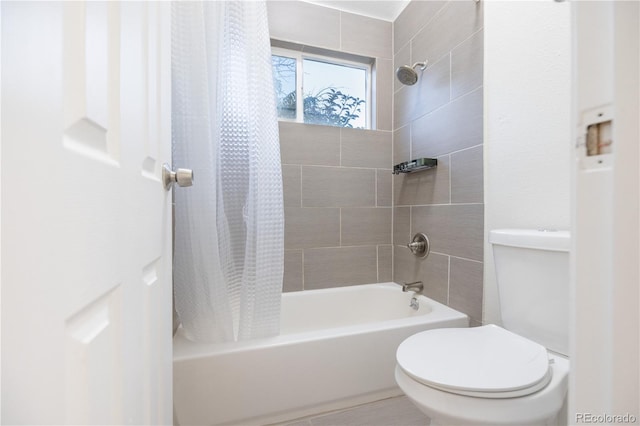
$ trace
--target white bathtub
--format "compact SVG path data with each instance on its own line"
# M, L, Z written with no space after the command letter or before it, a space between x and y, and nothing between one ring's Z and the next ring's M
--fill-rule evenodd
M281 335L247 342L216 344L196 344L186 339L179 331L174 340L174 409L180 425L257 424L275 423L377 400L402 394L394 379L396 347L407 337L420 331L433 328L468 326L468 316L423 296L419 297L420 308L416 311L409 307L410 294L402 292L399 284L383 283L283 294L282 307Z

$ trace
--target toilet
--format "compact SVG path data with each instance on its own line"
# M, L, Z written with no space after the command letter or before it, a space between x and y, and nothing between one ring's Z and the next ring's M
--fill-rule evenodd
M409 337L398 346L395 374L396 382L411 401L430 418L432 425L547 425L566 424L566 407L569 369L568 350L569 304L569 255L570 237L567 231L506 229L490 231L489 241L493 248L503 327L492 324L470 328L449 328L429 330Z

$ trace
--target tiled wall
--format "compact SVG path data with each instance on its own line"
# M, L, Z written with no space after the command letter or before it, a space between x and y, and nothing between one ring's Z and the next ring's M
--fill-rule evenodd
M423 280L427 295L468 314L476 326L482 321L483 275L483 32L483 2L465 1L419 1L413 0L394 22L394 67L429 60L428 66L414 86L404 86L396 81L394 85L394 163L422 157L436 157L439 163L437 169L394 177L394 230L394 282ZM415 232L424 232L430 237L431 253L427 259L415 258L405 246Z
M280 122L280 137L285 199L285 266L284 291L291 291L388 281L392 280L392 181L391 177L392 155L392 23L356 15L298 1L268 1L270 36L275 39L300 45L375 58L376 130L363 130Z
M469 314L476 325L482 321L483 218L482 72L483 60L482 1L419 1L413 0L393 24L298 1L268 2L271 38L303 45L376 58L376 130L355 130L281 122L280 130L285 196L285 291L321 288L374 282L423 280L428 296ZM440 164L436 170L390 178L392 164L419 157L437 157ZM429 59L429 65L415 86L401 86L392 75L394 67ZM405 245L415 232L426 232L430 237L433 253L426 259L420 260L411 255Z
M392 104L393 96L391 83L393 78L392 22L366 17L296 0L294 1L267 1L270 37L280 41L291 42L299 45L358 55L375 59L373 93L375 101L374 129L392 131Z

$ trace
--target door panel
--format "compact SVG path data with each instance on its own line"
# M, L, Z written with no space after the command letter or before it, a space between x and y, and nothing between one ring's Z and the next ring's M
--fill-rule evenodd
M70 2L32 3L2 2L2 418L3 423L159 424L172 422L171 384L171 197L161 184L161 163L170 162L170 9L169 3Z

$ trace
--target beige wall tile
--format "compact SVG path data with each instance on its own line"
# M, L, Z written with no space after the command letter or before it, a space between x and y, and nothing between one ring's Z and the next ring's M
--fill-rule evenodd
M376 180L377 178L376 187L377 194L376 199L376 205L379 207L391 207L392 203L392 175L390 169L377 169L376 172Z
M283 165L282 168L283 187L284 207L301 207L301 168L297 165Z
M406 246L411 240L411 236L410 234L411 230L410 225L410 207L394 207L393 230L393 244Z
M484 201L483 194L483 146L480 146L457 152L451 155L451 191L452 203L481 203Z
M410 45L408 42L405 46L398 50L394 57L394 64L393 68L394 72L394 92L398 90L402 87L404 87L400 82L395 76L395 71L399 67L405 65L409 66L413 65L411 58Z
M340 11L333 9L299 1L267 1L267 7L270 37L276 39L332 49L340 50Z
M303 208L285 207L285 249L297 249L311 247L330 247L339 245L340 237L340 209L336 208Z
M305 290L323 288L361 284L373 283L377 281L377 253L376 246L359 246L356 247L316 248L304 250L304 276Z
M412 160L411 155L411 126L408 124L398 129L393 132L393 165L404 162Z
M340 128L336 127L304 124L280 121L279 126L281 154L281 160L283 164L322 165L333 165L338 166L340 163Z
M395 205L413 205L436 204L448 204L450 201L449 166L450 161L448 156L437 157L438 163L437 167L427 170L415 173L394 175L394 191Z
M449 305L455 309L465 313L477 322L482 322L483 288L483 263L452 257L450 267L450 282Z
M390 207L388 208L341 208L341 246L391 244L391 237L392 211Z
M418 82L413 86L418 88L417 95L416 110L412 117L412 119L430 112L442 106L450 101L450 63L449 58L445 56L442 60L435 61L426 57L417 57L411 62L421 62L428 59L427 67L424 71L417 70L418 74Z
M375 169L364 169L329 167L302 166L302 204L306 207L358 207L375 206Z
M303 290L303 273L302 250L285 250L284 255L284 269L283 288L283 292L299 291Z
M477 88L483 84L483 60L484 54L483 35L483 31L480 30L461 44L451 51L451 72L452 84L451 95L453 99L465 94Z
M341 165L351 167L382 168L391 168L392 136L392 132L387 131L355 129L341 128Z
M341 50L368 56L388 59L392 59L392 23L387 21L372 18L345 12L341 12Z
M387 59L377 58L375 68L376 76L376 88L375 92L376 106L376 123L375 128L379 130L392 130L393 100L393 89L392 91L394 77L393 64L391 59Z
M432 252L443 253L455 256L479 261L483 261L483 239L484 231L483 214L484 206L480 204L460 204L456 205L422 206L412 207L411 215L412 227L411 233L424 232L430 239Z
M412 0L394 23L394 67L428 59L430 65L422 74L416 84L422 91L394 82L394 131L393 164L424 157L438 158L439 164L435 170L393 177L394 207L393 231L394 249L394 277L396 281L422 280L432 286L428 291L435 300L456 305L471 315L474 324L482 319L482 300L478 298L478 287L468 290L471 281L476 283L479 268L480 296L482 291L483 227L483 171L482 167L483 119L483 4L469 1L426 1ZM432 253L425 261L417 260L405 246L415 232L424 232L430 237ZM452 289L454 278L457 287Z
M412 59L421 58L427 58L431 61L437 61L457 45L482 28L483 24L483 2L461 1L449 1L425 27L411 40Z
M447 56L436 62L430 60L427 68L422 72L418 67L418 81L413 86L405 86L394 94L394 128L396 129L405 125L415 119L436 109L449 102L450 98L450 68L449 57Z
M396 53L408 43L425 25L429 23L446 1L435 1L437 0L423 1L415 0L410 2L398 17L394 23L394 48Z
M378 245L378 282L391 282L393 279L392 271L393 255L393 247L390 245Z
M416 96L412 90L412 86L402 86L399 90L394 93L394 119L393 126L395 130L410 123L414 112L416 108L417 99Z
M441 303L447 304L448 290L448 279L449 257L445 255L434 253L425 258L419 258L412 254L409 249L404 246L394 246L394 282L401 284L407 282L422 281L424 286L424 294L428 297Z
M435 157L481 144L483 140L483 104L482 87L453 101L441 108L416 120L412 124L412 142L420 140L427 142L413 147L412 156L417 157Z

